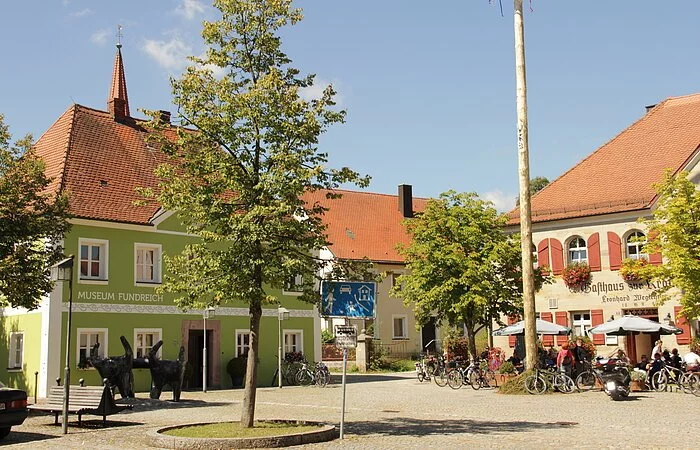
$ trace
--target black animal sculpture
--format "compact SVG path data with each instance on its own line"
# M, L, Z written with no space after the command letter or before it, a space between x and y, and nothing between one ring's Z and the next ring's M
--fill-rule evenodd
M122 398L134 398L133 365L133 352L130 345L124 336L119 337L126 353L122 356L112 356L105 358L99 357L97 353L100 345L99 342L94 345L90 351L90 355L87 359L86 362L97 370L102 379L107 378L114 394L114 388L118 389Z
M187 364L185 360L185 352L184 347L180 347L179 355L177 360L160 360L157 356L158 351L163 344L162 339L153 346L148 355L148 362L152 378L152 385L150 395L150 399L159 399L165 385L169 385L173 392L173 401L179 402L183 383Z

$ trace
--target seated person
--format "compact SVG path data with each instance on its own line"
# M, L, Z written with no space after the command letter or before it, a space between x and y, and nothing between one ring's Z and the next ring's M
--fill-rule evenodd
M648 380L650 380L656 372L660 371L664 365L662 358L662 354L658 352L654 354L654 360L648 364L647 369L648 367Z
M679 356L679 352L675 347L671 352L671 359L670 357L672 367L674 367L680 370L683 362L683 359Z
M524 366L522 360L515 354L513 354L507 361L512 363L518 373L520 373L524 370Z
M700 371L700 356L694 351L697 350L695 346L691 346L691 350L684 356L684 362L686 363L688 371Z
M615 357L617 358L620 363L629 364L630 364L630 362L627 356L623 350L622 349L618 349Z
M647 356L646 355L642 355L639 363L635 365L635 368L646 372L649 361Z

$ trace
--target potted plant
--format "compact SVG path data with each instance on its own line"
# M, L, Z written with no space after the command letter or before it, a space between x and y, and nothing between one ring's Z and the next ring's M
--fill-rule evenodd
M646 387L645 384L646 384L647 374L646 372L639 370L635 369L630 371L631 385L631 391L644 391Z
M499 367L498 372L500 379L501 383L505 383L507 380L516 376L516 370L512 362L508 361L504 361Z
M582 290L590 284L592 277L590 268L586 262L577 262L569 265L562 271L562 279L567 287L572 290Z
M651 278L648 269L650 265L647 260L642 258L638 259L634 259L626 258L622 263L619 272L624 281L630 284L634 284L645 283L651 280Z
M231 378L233 388L235 388L244 386L246 370L247 368L247 354L243 354L231 359L228 363L226 367L227 372Z

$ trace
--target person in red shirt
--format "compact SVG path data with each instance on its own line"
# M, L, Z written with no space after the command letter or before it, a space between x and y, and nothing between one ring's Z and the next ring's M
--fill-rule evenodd
M572 369L574 361L574 356L569 347L568 342L562 345L560 352L558 351L556 364L558 369L562 372L569 376L571 376Z

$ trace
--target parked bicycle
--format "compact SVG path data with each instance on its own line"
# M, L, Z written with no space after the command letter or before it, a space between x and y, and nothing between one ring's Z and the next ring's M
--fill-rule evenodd
M565 393L572 393L575 389L575 382L567 375L558 371L553 367L542 369L535 367L535 373L529 376L525 380L525 388L527 392L534 395L543 394L550 386L553 390Z
M682 370L669 365L664 364L660 370L652 375L650 382L650 388L658 392L666 391L670 387L675 386L677 390L682 390L686 393L694 393L698 387L698 377L696 373L692 372L686 372L684 366Z
M575 384L578 390L583 391L591 391L596 385L597 381L602 388L603 384L602 379L600 373L593 368L590 362L586 361L584 364L584 370L578 374L575 380Z
M486 366L485 362L477 359L468 364L457 362L456 367L448 371L447 376L447 381L449 386L454 389L459 389L463 385L471 385L473 389L477 390L483 387L487 387L492 386L497 387L497 380L494 372Z
M330 382L330 373L325 365L321 362L313 365L304 359L295 377L295 381L302 386L307 386L313 384L320 387L324 387Z

